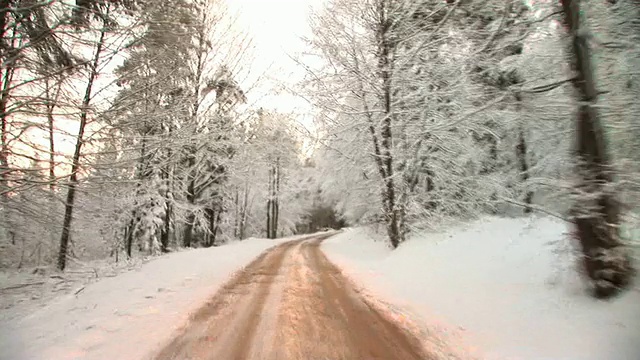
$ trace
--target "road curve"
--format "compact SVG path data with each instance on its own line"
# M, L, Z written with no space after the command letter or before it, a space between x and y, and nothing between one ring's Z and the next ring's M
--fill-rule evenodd
M175 359L258 360L347 360L400 359L404 360L437 359L428 353L420 340L387 317L357 294L350 283L322 252L319 246L323 238L319 237L312 239L293 241L278 246L264 253L228 282L221 290L193 315L188 325L151 358L162 360Z

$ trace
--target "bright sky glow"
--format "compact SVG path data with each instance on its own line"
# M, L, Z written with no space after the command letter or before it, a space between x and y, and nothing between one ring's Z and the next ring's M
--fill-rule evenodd
M251 102L258 106L283 112L307 113L311 109L305 101L294 95L288 94L284 91L277 92L279 88L290 88L302 79L303 71L290 57L296 57L298 53L304 50L304 46L301 37L310 35L310 29L308 25L308 19L311 9L323 4L324 0L227 0L231 14L237 14L240 29L248 32L253 41L255 47L251 67L251 76L244 80L245 86L251 86L259 75L266 75L267 80L262 82L260 87L254 90L249 94ZM313 125L308 117L301 116L297 119L306 127L310 129Z

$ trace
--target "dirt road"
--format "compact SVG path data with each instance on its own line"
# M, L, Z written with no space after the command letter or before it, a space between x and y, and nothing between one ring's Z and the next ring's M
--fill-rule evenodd
M393 360L436 359L427 353L419 340L396 324L358 295L350 283L319 249L321 238L284 243L263 254L237 275L193 316L188 326L156 355L154 359L279 360L337 360L341 359L358 360L384 359Z

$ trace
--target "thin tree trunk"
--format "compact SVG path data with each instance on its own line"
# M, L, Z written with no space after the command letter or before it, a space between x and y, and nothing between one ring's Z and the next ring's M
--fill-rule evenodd
M136 221L135 217L132 217L129 222L129 225L126 227L125 232L125 250L128 258L132 257L133 234Z
M192 209L188 209L187 221L186 222L184 232L183 246L188 247L192 247L193 237L193 231L195 219L195 215ZM188 185L187 193L186 195L187 201L191 207L195 206L195 180L192 175L191 170L189 174L190 179Z
M203 14L198 32L197 60L193 91L193 100L191 116L191 120L194 127L194 132L197 133L198 129L198 118L199 108L201 101L201 86L204 64L204 52L206 48L206 36L204 32L204 23L206 14ZM188 169L188 187L186 196L187 200L191 207L195 206L196 196L195 182L196 180L196 169L193 168L196 162L196 151L195 148L190 154ZM185 225L183 243L184 247L191 247L193 242L193 232L195 219L195 215L192 208L188 209L187 222Z
M516 147L516 153L518 160L519 164L520 176L520 180L525 187L529 178L529 168L526 157L527 153L527 147L526 140L524 135L524 131L521 129L518 133L518 143ZM524 213L531 213L532 209L530 205L532 204L533 192L529 190L526 190L524 198L524 204L526 204L524 209Z
M235 210L234 219L234 238L238 238L239 236L240 216L239 189L237 185L235 188L234 205L235 203L234 212Z
M46 107L48 128L49 144L49 191L50 200L48 205L49 209L49 216L53 216L55 208L55 188L56 184L55 169L55 149L54 126L54 117L53 113L56 105L61 88L61 84L58 84L56 94L52 97L50 86L50 78L45 79L46 95ZM54 244L56 235L53 226L49 229L50 244ZM41 242L38 243L38 264L40 261L40 252Z
M241 215L239 234L239 238L242 240L245 236L245 230L247 214L248 198L248 179L245 180L244 195L242 204Z
M172 211L173 211L171 203L167 202L166 205L163 228L161 230L161 251L165 253L169 251L169 246L170 234L172 218Z
M2 74L0 88L1 88L0 99L0 192L1 196L8 196L7 192L8 188L9 162L8 125L8 120L7 107L10 95L10 85L14 75L16 60L14 59L2 67ZM4 18L5 14L1 16Z
M578 110L576 124L578 171L583 178L579 189L587 194L576 201L573 208L577 239L581 244L586 271L592 282L595 297L607 298L614 296L629 285L633 270L631 264L629 250L623 246L619 233L620 217L619 205L611 188L614 181L611 163L607 149L604 131L596 109L597 93L593 76L590 50L587 39L588 34L583 27L579 0L562 0L565 22L569 29L572 43L570 52L573 68L577 74L574 84L580 104Z
M172 200L172 183L171 179L172 175L171 167L172 166L168 165L166 170L165 179L165 183L167 187L165 198L165 206L164 223L161 229L161 251L165 253L169 251L168 250L170 239L172 216L173 211Z
M0 78L0 158L0 209L2 210L0 224L0 231L5 230L5 233L0 233L0 237L7 236L11 238L11 243L15 246L15 237L16 235L11 226L7 203L9 198L9 182L8 180L10 171L9 162L8 125L8 115L6 111L10 96L10 87L15 70L16 59L6 63L7 52L3 52L0 57L0 70L3 74ZM6 38L6 14L1 15L0 31L2 31L2 38ZM9 1L2 1L0 3L6 10L9 5ZM11 48L15 46L16 36L12 36ZM15 25L13 31L15 35Z
M64 217L58 257L58 269L64 270L66 266L67 255L71 229L76 191L78 180L78 172L80 169L80 161L82 146L84 139L84 132L86 127L91 96L94 81L97 76L97 72L100 55L104 44L106 30L106 26L103 24L92 63L89 76L82 103L79 131L72 160L71 174L69 178L69 185L65 207L65 212Z
M384 113L384 118L382 122L381 139L381 152L385 178L383 179L385 188L384 195L386 202L385 216L387 225L387 231L392 247L396 249L403 240L402 235L404 231L400 228L399 217L399 210L396 203L396 191L393 176L394 176L392 150L393 145L392 126L392 78L393 66L392 51L394 46L391 42L390 38L391 22L386 10L387 1L383 0L379 0L378 5L378 12L379 20L377 32L377 36L379 45L378 52L378 65L382 82Z
M162 252L168 252L173 218L173 206L172 202L173 200L174 168L169 162L162 172L166 186L165 201L165 206L166 206L163 226L161 230L161 248ZM169 148L167 151L167 155L166 159L171 159L173 151ZM172 134L172 130L170 126L168 130L169 138Z
M269 168L268 177L268 189L267 210L266 238L271 238L271 226L272 198L272 168Z
M205 209L205 214L208 224L209 231L206 235L206 239L204 245L205 247L209 247L213 245L214 240L215 222L216 212L213 208L209 207Z
M55 190L55 153L54 120L54 110L57 102L61 87L59 83L55 95L52 96L48 77L45 81L46 93L46 104L48 129L49 143L49 180L50 182L49 187L52 194Z
M528 186L527 183L529 179L529 165L527 161L527 144L524 132L521 124L518 134L518 143L516 146L516 156L518 160L520 173L520 179L525 188ZM526 205L523 212L527 214L532 212L532 208L530 205L532 204L533 192L529 190L525 190L524 203ZM522 100L521 96L518 92L515 96L516 102L516 110L519 114L522 110Z
M138 163L135 176L137 181L133 210L131 212L131 220L128 226L129 231L125 232L126 236L125 245L128 258L131 258L132 254L132 244L135 240L134 233L135 235L135 230L141 219L140 220L138 205L139 207L138 198L142 195L144 190L143 185L144 187L143 181L151 175L150 167L148 163L147 138L150 131L145 123L141 146L140 160Z
M279 200L280 178L280 160L278 157L276 161L275 174L275 186L274 195L273 224L272 228L273 233L272 238L277 238L278 225L279 215Z
M212 229L212 237L211 244L212 246L216 246L218 245L216 241L217 239L217 234L219 230L220 222L221 221L222 209L217 209Z

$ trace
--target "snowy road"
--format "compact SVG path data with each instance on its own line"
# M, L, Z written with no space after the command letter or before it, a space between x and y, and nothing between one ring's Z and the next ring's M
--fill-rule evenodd
M435 359L424 348L420 340L399 325L356 293L350 283L318 248L323 238L286 242L264 253L231 280L193 316L187 326L178 333L176 337L152 357L159 359L415 359Z

